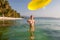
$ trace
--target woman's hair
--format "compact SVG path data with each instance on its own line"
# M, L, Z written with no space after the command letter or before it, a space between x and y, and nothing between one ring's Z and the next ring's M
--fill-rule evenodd
M30 18L34 18L32 14L30 17Z

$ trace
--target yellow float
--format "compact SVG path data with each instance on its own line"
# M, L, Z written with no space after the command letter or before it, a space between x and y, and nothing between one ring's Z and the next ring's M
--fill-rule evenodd
M44 7L48 5L51 1L52 0L32 0L32 1L28 3L28 9L31 10L36 10Z

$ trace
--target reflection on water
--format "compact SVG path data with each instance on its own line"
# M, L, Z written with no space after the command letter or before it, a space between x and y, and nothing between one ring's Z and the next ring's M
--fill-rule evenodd
M5 21L1 20L0 21L0 27L3 26L9 26L14 25L15 21L11 20L3 20Z
M15 21L9 20L4 20L6 21L0 20L0 40L8 40L8 35L7 34L9 30L9 26L10 28L13 24L14 26Z
M19 21L6 21L3 23L3 21L0 21L0 40L29 40L30 38L31 37L30 32L28 30L29 29L28 25L23 21L22 20L19 20ZM9 24L8 23L9 23ZM4 25L3 25L4 24ZM7 24L8 24L8 25ZM9 26L8 26L9 25Z
M30 40L34 40L35 39L34 34L34 32L30 32Z
M0 40L8 40L8 36L7 38L5 33L9 32L8 31L8 27L0 27Z
M0 40L30 40L31 35L29 31L29 26L28 23L26 22L26 19L23 19L24 20L12 21L12 25L9 26L0 26ZM38 20L37 18L35 23L35 32L34 32L34 37L35 39L34 40L60 40L60 29L57 29L60 28L60 20L41 20L41 19ZM0 22L1 23L1 22ZM14 23L13 23L14 22ZM0 25L1 25L1 24Z
M4 27L0 26L0 40L30 40L31 35L29 31L29 26L26 21L27 20L20 20L16 21L11 21L15 23L12 23L15 25L7 26L2 26ZM48 40L48 38L45 34L47 33L43 32L45 31L40 28L41 27L35 26L36 28L34 33L33 34L35 35L33 35L35 39L33 40Z

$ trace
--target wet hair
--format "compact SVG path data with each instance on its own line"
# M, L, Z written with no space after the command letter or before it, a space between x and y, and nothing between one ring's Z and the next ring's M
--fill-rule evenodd
M32 17L33 17L33 15L29 16Z
M34 18L32 14L30 17L30 18Z

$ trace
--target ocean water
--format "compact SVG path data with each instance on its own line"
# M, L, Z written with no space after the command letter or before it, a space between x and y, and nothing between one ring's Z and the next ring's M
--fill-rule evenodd
M36 18L35 21L35 30L34 35L35 39L33 40L60 40L60 20L56 20L48 19L40 19ZM29 39L30 37L29 28L29 24L27 23L27 19L22 19L20 20L16 20L16 21L15 25L14 25L7 27L0 27L0 40L31 40Z

